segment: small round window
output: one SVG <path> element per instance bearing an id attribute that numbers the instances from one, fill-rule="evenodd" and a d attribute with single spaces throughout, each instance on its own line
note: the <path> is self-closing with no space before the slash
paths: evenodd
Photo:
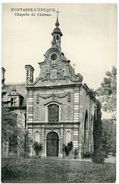
<path id="1" fill-rule="evenodd" d="M 57 56 L 54 52 L 51 56 L 52 61 L 53 60 L 56 60 L 57 58 Z"/>

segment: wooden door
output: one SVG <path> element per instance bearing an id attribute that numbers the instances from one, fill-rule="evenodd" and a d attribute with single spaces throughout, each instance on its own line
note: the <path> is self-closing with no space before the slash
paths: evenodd
<path id="1" fill-rule="evenodd" d="M 49 134 L 48 132 L 47 139 L 47 156 L 56 157 L 58 157 L 59 147 L 59 138 L 57 133 L 55 132 L 50 132 Z"/>

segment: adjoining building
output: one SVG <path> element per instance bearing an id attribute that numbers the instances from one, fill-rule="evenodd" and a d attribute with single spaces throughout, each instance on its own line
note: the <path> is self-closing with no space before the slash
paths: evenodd
<path id="1" fill-rule="evenodd" d="M 93 93 L 83 81 L 83 78 L 81 74 L 76 74 L 74 69 L 71 65 L 70 59 L 67 59 L 61 48 L 61 39 L 63 35 L 59 27 L 58 15 L 52 34 L 52 46 L 48 49 L 44 55 L 44 61 L 39 63 L 40 69 L 39 75 L 34 81 L 34 68 L 30 64 L 25 66 L 26 72 L 26 84 L 18 85 L 17 84 L 15 89 L 14 86 L 10 87 L 10 85 L 6 86 L 3 84 L 3 91 L 6 89 L 4 97 L 6 96 L 11 100 L 7 104 L 7 106 L 14 106 L 16 105 L 20 113 L 23 113 L 26 118 L 26 124 L 24 120 L 25 127 L 28 131 L 28 137 L 29 155 L 31 156 L 35 155 L 33 148 L 33 143 L 36 142 L 43 144 L 42 156 L 62 157 L 62 150 L 63 144 L 67 145 L 71 140 L 73 144 L 73 150 L 78 149 L 79 153 L 79 157 L 83 157 L 85 155 L 94 153 L 96 146 L 96 141 L 98 138 L 95 132 L 96 132 L 98 128 L 98 124 L 101 119 L 101 106 L 100 102 L 96 99 Z M 3 77 L 3 82 L 4 84 L 4 75 Z"/>

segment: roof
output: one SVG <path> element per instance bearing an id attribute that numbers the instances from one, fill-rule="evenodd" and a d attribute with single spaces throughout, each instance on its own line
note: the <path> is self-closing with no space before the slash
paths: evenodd
<path id="1" fill-rule="evenodd" d="M 60 28 L 56 27 L 56 29 L 55 27 L 52 33 L 53 36 L 54 33 L 58 33 L 60 36 L 64 36 L 63 35 L 61 31 Z"/>
<path id="2" fill-rule="evenodd" d="M 26 99 L 27 91 L 25 85 L 25 83 L 8 83 L 10 84 L 5 84 L 4 88 L 3 89 L 4 92 L 10 92 L 14 89 L 12 88 L 15 88 L 17 92 L 20 96 L 24 97 L 23 101 L 22 106 L 26 106 Z"/>

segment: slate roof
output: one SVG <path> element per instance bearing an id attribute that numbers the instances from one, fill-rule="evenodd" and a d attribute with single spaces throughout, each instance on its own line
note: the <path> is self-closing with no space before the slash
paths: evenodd
<path id="1" fill-rule="evenodd" d="M 8 83 L 10 84 L 5 84 L 4 89 L 3 87 L 3 92 L 11 92 L 13 89 L 14 87 L 16 89 L 17 93 L 23 97 L 24 98 L 23 101 L 22 106 L 26 106 L 26 99 L 27 91 L 25 85 L 25 83 Z"/>

